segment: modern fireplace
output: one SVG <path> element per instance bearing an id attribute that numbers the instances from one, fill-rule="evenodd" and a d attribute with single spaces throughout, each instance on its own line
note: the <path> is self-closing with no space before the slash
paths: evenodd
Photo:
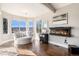
<path id="1" fill-rule="evenodd" d="M 50 35 L 56 35 L 60 36 L 71 37 L 71 27 L 55 27 L 53 28 L 54 27 L 50 28 Z"/>

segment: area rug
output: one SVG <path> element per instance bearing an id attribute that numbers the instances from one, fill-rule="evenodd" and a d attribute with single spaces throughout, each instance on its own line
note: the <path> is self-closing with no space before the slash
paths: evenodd
<path id="1" fill-rule="evenodd" d="M 17 53 L 15 49 L 13 48 L 15 47 L 11 47 L 9 48 L 4 48 L 0 49 L 0 56 L 17 56 Z"/>
<path id="2" fill-rule="evenodd" d="M 18 49 L 18 52 L 17 52 L 15 47 L 14 46 L 14 41 L 12 40 L 8 41 L 6 41 L 2 43 L 0 43 L 0 56 L 36 56 L 36 54 L 29 50 L 25 49 Z"/>
<path id="3" fill-rule="evenodd" d="M 1 44 L 0 45 L 0 56 L 17 56 L 17 52 L 15 48 L 14 47 L 13 43 L 15 42 L 11 41 L 6 41 L 5 43 Z"/>

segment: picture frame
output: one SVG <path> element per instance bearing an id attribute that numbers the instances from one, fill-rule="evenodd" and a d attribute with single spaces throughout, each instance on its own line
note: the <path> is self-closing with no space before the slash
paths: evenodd
<path id="1" fill-rule="evenodd" d="M 53 25 L 58 24 L 68 24 L 68 13 L 63 13 L 65 14 L 58 15 L 53 17 Z"/>

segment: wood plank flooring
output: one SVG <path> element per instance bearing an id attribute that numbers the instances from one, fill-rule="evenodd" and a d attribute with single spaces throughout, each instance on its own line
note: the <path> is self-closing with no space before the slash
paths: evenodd
<path id="1" fill-rule="evenodd" d="M 20 57 L 21 56 L 67 56 L 68 54 L 68 50 L 69 49 L 58 46 L 50 44 L 46 44 L 40 43 L 40 45 L 36 47 L 34 46 L 33 45 L 33 44 L 19 45 L 17 50 Z"/>

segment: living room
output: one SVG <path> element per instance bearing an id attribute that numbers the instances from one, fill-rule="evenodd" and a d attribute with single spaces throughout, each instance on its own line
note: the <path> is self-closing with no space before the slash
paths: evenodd
<path id="1" fill-rule="evenodd" d="M 3 55 L 16 56 L 25 56 L 23 55 L 27 56 L 31 55 L 38 56 L 66 56 L 79 55 L 79 53 L 76 53 L 79 52 L 79 39 L 78 41 L 79 35 L 78 36 L 79 32 L 79 28 L 78 24 L 79 20 L 78 21 L 79 17 L 78 15 L 79 15 L 78 11 L 79 9 L 79 3 L 1 3 L 0 6 L 0 20 L 1 18 L 0 23 L 0 49 L 1 47 L 0 53 L 3 57 Z M 74 51 L 78 51 L 76 52 L 74 53 L 71 48 L 74 48 Z M 18 45 L 20 45 L 21 46 L 18 46 L 22 48 L 17 49 Z M 3 52 L 6 51 L 7 51 L 8 49 L 8 52 Z M 70 48 L 71 50 L 68 49 Z M 44 36 L 45 34 L 45 38 Z"/>

